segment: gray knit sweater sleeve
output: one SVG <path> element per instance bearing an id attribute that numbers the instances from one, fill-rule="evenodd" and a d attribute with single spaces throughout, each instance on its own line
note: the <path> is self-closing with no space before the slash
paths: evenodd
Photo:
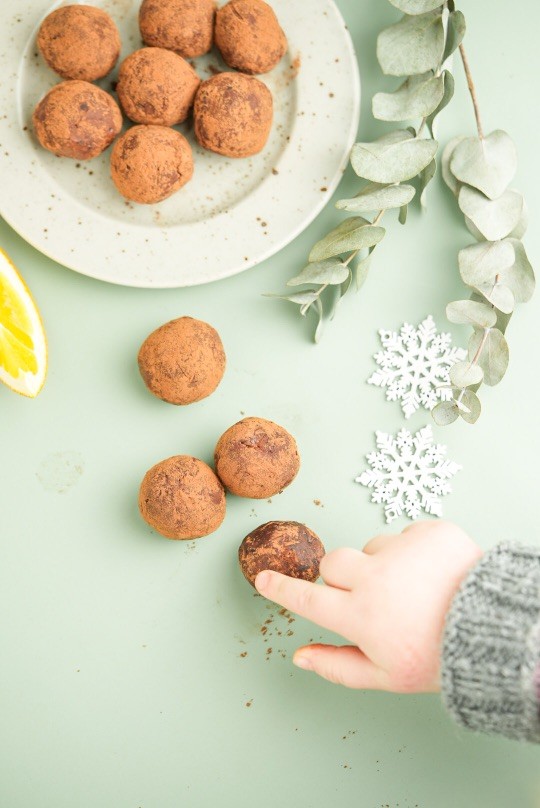
<path id="1" fill-rule="evenodd" d="M 464 580 L 453 600 L 447 616 L 443 640 L 442 667 L 442 693 L 444 703 L 457 722 L 470 729 L 505 735 L 509 738 L 540 742 L 540 550 L 504 543 L 487 552 Z"/>

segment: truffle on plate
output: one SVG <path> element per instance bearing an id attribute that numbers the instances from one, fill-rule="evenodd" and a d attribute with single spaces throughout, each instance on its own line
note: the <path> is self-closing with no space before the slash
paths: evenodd
<path id="1" fill-rule="evenodd" d="M 215 29 L 215 43 L 227 65 L 243 72 L 253 74 L 265 73 L 273 69 L 279 62 L 287 50 L 287 41 L 284 33 L 271 6 L 261 0 L 231 0 L 217 11 Z"/>
<path id="2" fill-rule="evenodd" d="M 153 466 L 146 474 L 141 484 L 139 494 L 139 509 L 144 520 L 166 538 L 181 540 L 196 539 L 207 535 L 217 530 L 225 516 L 226 505 L 223 487 L 211 468 L 199 459 L 183 455 L 168 458 Z"/>
<path id="3" fill-rule="evenodd" d="M 127 130 L 115 143 L 111 153 L 111 176 L 117 188 L 123 196 L 130 200 L 144 204 L 156 203 L 166 199 L 190 180 L 193 173 L 193 161 L 191 147 L 183 135 L 168 127 L 149 125 L 136 125 Z"/>
<path id="4" fill-rule="evenodd" d="M 33 125 L 37 139 L 43 147 L 57 155 L 82 160 L 94 158 L 106 149 L 121 130 L 122 122 L 121 111 L 112 96 L 93 84 L 83 81 L 69 80 L 53 86 L 37 105 L 33 114 Z"/>
<path id="5" fill-rule="evenodd" d="M 170 126 L 183 122 L 187 117 L 195 96 L 200 80 L 195 71 L 183 58 L 173 52 L 162 48 L 148 47 L 135 51 L 121 63 L 116 90 L 121 106 L 125 113 L 132 121 L 143 124 L 154 124 Z"/>
<path id="6" fill-rule="evenodd" d="M 172 50 L 186 58 L 193 58 L 207 53 L 212 46 L 215 9 L 214 0 L 143 0 L 139 12 L 139 25 L 142 38 L 145 44 Z"/>
<path id="7" fill-rule="evenodd" d="M 226 488 L 233 494 L 244 497 L 261 499 L 275 495 L 288 486 L 297 475 L 300 465 L 300 460 L 295 440 L 284 428 L 270 421 L 254 417 L 247 417 L 229 428 L 220 438 L 215 449 L 215 464 L 216 472 Z"/>
<path id="8" fill-rule="evenodd" d="M 245 577 L 253 586 L 258 573 L 266 569 L 276 571 L 294 578 L 315 582 L 319 576 L 319 564 L 325 553 L 325 549 L 319 537 L 303 524 L 293 521 L 271 521 L 260 526 L 244 538 L 238 552 L 240 567 Z"/>
<path id="9" fill-rule="evenodd" d="M 182 317 L 164 324 L 149 335 L 143 343 L 138 354 L 138 364 L 141 375 L 148 389 L 156 396 L 172 404 L 184 405 L 199 401 L 208 396 L 216 389 L 224 374 L 226 359 L 222 343 L 217 331 L 207 323 L 190 317 Z"/>
<path id="10" fill-rule="evenodd" d="M 121 45 L 119 33 L 114 22 L 106 12 L 93 6 L 74 4 L 58 8 L 45 17 L 39 29 L 37 40 L 38 47 L 48 65 L 63 78 L 93 81 L 103 77 L 112 70 L 119 56 Z"/>
<path id="11" fill-rule="evenodd" d="M 194 112 L 195 136 L 202 146 L 221 155 L 238 158 L 250 156 L 260 152 L 266 144 L 271 129 L 273 114 L 273 100 L 270 90 L 258 79 L 240 73 L 222 72 L 201 83 L 195 99 Z"/>

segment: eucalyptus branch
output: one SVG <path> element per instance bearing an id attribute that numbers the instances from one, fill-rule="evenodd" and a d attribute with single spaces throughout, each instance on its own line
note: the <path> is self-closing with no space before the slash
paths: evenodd
<path id="1" fill-rule="evenodd" d="M 477 96 L 465 50 L 459 47 L 474 108 L 478 137 L 458 137 L 450 141 L 443 154 L 442 171 L 444 179 L 456 197 L 467 226 L 478 242 L 461 250 L 458 257 L 461 279 L 472 289 L 471 299 L 452 302 L 447 308 L 447 317 L 454 323 L 472 325 L 473 333 L 469 342 L 469 361 L 457 363 L 450 370 L 451 386 L 449 400 L 441 402 L 433 411 L 434 420 L 441 425 L 451 423 L 459 417 L 473 424 L 482 412 L 477 392 L 482 383 L 493 386 L 502 381 L 508 367 L 509 351 L 505 331 L 516 304 L 530 300 L 535 289 L 535 276 L 521 240 L 526 230 L 527 220 L 525 203 L 521 193 L 507 188 L 516 173 L 517 159 L 515 147 L 508 133 L 498 130 L 484 136 Z"/>
<path id="2" fill-rule="evenodd" d="M 303 270 L 288 282 L 286 286 L 308 286 L 301 291 L 286 295 L 271 295 L 298 305 L 301 316 L 313 310 L 319 319 L 314 339 L 320 339 L 322 319 L 333 317 L 340 298 L 349 291 L 354 275 L 358 290 L 368 275 L 373 250 L 385 235 L 385 229 L 379 224 L 385 212 L 392 209 L 397 210 L 399 222 L 405 224 L 409 205 L 416 194 L 424 205 L 426 187 L 435 174 L 438 144 L 434 137 L 435 119 L 453 97 L 454 85 L 452 74 L 443 67 L 447 59 L 459 46 L 465 30 L 463 15 L 440 0 L 389 0 L 405 14 L 398 23 L 382 31 L 377 40 L 377 56 L 384 74 L 402 78 L 402 83 L 391 93 L 378 92 L 373 99 L 373 114 L 376 119 L 401 125 L 371 143 L 356 143 L 351 152 L 351 166 L 364 183 L 354 198 L 338 200 L 335 207 L 354 215 L 346 219 L 313 247 Z M 418 121 L 416 127 L 406 125 L 412 121 Z M 371 220 L 364 217 L 372 212 Z"/>

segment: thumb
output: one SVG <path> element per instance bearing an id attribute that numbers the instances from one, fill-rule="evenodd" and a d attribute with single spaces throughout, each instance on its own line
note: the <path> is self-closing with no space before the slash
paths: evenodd
<path id="1" fill-rule="evenodd" d="M 388 677 L 385 671 L 376 666 L 357 646 L 337 646 L 317 644 L 301 647 L 295 652 L 292 663 L 305 670 L 311 670 L 331 682 L 352 688 L 389 690 L 389 684 Z"/>

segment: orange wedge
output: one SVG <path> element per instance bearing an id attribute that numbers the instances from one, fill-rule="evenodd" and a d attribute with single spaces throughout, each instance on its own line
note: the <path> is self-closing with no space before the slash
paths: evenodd
<path id="1" fill-rule="evenodd" d="M 47 351 L 46 338 L 37 308 L 27 288 L 17 270 L 4 251 L 0 249 L 0 380 L 16 392 L 29 397 L 35 397 L 40 392 L 45 379 L 47 367 Z"/>

